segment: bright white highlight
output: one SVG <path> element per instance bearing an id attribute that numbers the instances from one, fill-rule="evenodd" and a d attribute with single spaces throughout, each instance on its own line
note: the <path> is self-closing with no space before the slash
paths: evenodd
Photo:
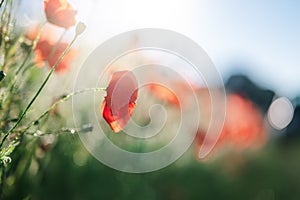
<path id="1" fill-rule="evenodd" d="M 278 130 L 282 130 L 282 129 L 286 128 L 291 121 L 293 117 L 293 114 L 294 110 L 291 102 L 285 97 L 281 97 L 272 102 L 268 112 L 268 120 L 272 127 Z"/>

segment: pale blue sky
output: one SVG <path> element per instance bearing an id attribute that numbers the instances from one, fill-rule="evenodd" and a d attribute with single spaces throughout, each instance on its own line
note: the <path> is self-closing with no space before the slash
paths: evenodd
<path id="1" fill-rule="evenodd" d="M 281 95 L 292 97 L 300 93 L 300 1 L 294 0 L 178 0 L 153 0 L 149 1 L 135 0 L 122 1 L 118 0 L 70 0 L 78 11 L 78 20 L 84 21 L 89 27 L 84 35 L 85 42 L 91 46 L 91 50 L 107 39 L 122 32 L 140 28 L 161 28 L 168 29 L 182 33 L 198 43 L 209 55 L 224 78 L 233 72 L 243 71 L 262 85 L 275 90 Z M 36 11 L 42 9 L 42 0 L 30 4 L 30 8 L 24 5 L 29 1 L 23 0 L 23 5 L 29 18 L 39 15 L 43 17 L 43 12 L 32 13 L 32 10 Z"/>

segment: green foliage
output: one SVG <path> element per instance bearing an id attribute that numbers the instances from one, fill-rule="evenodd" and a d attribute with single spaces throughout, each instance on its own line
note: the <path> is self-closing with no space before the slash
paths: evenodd
<path id="1" fill-rule="evenodd" d="M 1 1 L 0 34 L 0 176 L 0 198 L 13 189 L 12 185 L 23 179 L 22 178 L 29 168 L 32 160 L 36 159 L 36 151 L 46 151 L 49 145 L 55 142 L 57 135 L 67 133 L 77 133 L 77 130 L 69 128 L 62 128 L 64 120 L 57 113 L 52 115 L 51 123 L 46 120 L 59 103 L 63 103 L 71 97 L 74 93 L 59 98 L 42 113 L 28 112 L 37 99 L 59 63 L 70 49 L 79 34 L 76 34 L 73 40 L 64 50 L 51 68 L 48 73 L 36 68 L 35 56 L 37 44 L 39 42 L 41 33 L 45 24 L 41 25 L 38 32 L 33 39 L 28 38 L 23 30 L 16 26 L 16 17 L 18 13 L 18 7 L 19 1 L 8 0 Z M 56 51 L 56 46 L 61 41 L 57 41 L 53 48 L 49 50 L 50 54 Z M 49 54 L 47 59 L 52 59 Z"/>
<path id="2" fill-rule="evenodd" d="M 11 162 L 11 158 L 10 156 L 12 152 L 13 152 L 15 148 L 19 143 L 20 142 L 11 142 L 7 147 L 3 147 L 0 151 L 0 161 L 1 165 L 7 166 L 6 165 Z"/>
<path id="3" fill-rule="evenodd" d="M 42 157 L 34 159 L 23 176 L 5 191 L 9 191 L 5 197 L 9 199 L 22 199 L 30 195 L 30 199 L 124 199 L 228 199 L 236 200 L 243 199 L 299 199 L 300 195 L 298 188 L 300 181 L 299 170 L 300 164 L 299 156 L 300 150 L 299 146 L 300 141 L 286 144 L 272 143 L 255 154 L 251 153 L 229 153 L 222 157 L 210 162 L 196 162 L 188 153 L 173 164 L 161 170 L 144 174 L 132 174 L 120 172 L 103 165 L 97 160 L 90 156 L 81 144 L 77 136 L 72 137 L 61 135 L 54 146 Z M 32 168 L 39 168 L 37 172 Z M 15 179 L 9 176 L 9 180 Z"/>

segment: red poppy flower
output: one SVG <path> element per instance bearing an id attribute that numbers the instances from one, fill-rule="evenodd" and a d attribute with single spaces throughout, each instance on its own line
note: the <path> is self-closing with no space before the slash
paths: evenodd
<path id="1" fill-rule="evenodd" d="M 62 42 L 56 44 L 46 39 L 40 39 L 35 49 L 35 60 L 36 64 L 38 67 L 42 67 L 45 62 L 48 63 L 48 67 L 53 67 L 68 45 L 68 43 Z M 56 68 L 55 71 L 59 73 L 65 72 L 69 69 L 70 63 L 74 58 L 76 55 L 76 51 L 74 50 L 70 50 L 60 62 Z"/>
<path id="2" fill-rule="evenodd" d="M 44 0 L 44 8 L 47 20 L 51 23 L 56 25 L 67 29 L 76 24 L 76 22 L 75 18 L 76 12 L 69 2 L 66 0 Z"/>
<path id="3" fill-rule="evenodd" d="M 101 106 L 101 112 L 104 118 L 114 132 L 118 132 L 124 129 L 132 115 L 135 107 L 135 100 L 136 102 L 138 92 L 137 87 L 137 81 L 133 73 L 129 71 L 120 71 L 113 73 L 111 78 L 109 84 L 107 88 L 107 95 L 104 100 Z"/>

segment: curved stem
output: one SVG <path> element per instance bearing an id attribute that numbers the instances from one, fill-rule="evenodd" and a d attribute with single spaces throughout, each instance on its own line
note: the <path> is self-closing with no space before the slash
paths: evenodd
<path id="1" fill-rule="evenodd" d="M 22 132 L 24 132 L 26 131 L 34 125 L 39 123 L 41 119 L 45 117 L 48 114 L 55 108 L 60 104 L 66 101 L 72 97 L 78 94 L 90 91 L 104 91 L 107 89 L 103 88 L 87 88 L 85 89 L 79 90 L 71 93 L 67 95 L 65 95 L 60 99 L 53 104 L 41 115 L 35 120 L 28 125 Z"/>
<path id="2" fill-rule="evenodd" d="M 73 44 L 76 40 L 78 36 L 77 33 L 71 42 L 59 58 L 51 69 L 47 76 L 32 99 L 31 100 L 25 109 L 22 113 L 18 120 L 12 128 L 10 128 L 4 136 L 0 144 L 0 146 L 1 148 L 3 144 L 7 138 L 14 130 L 20 123 L 21 122 L 28 111 L 39 95 L 45 86 L 49 79 L 60 62 L 64 57 L 66 54 L 70 49 Z"/>

